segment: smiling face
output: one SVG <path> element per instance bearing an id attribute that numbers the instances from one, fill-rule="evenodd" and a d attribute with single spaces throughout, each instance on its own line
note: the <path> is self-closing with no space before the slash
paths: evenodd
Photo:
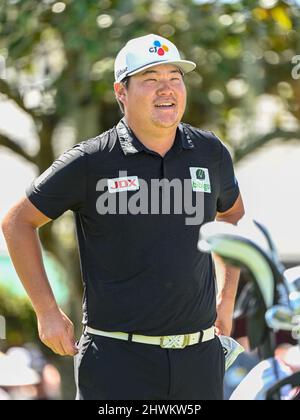
<path id="1" fill-rule="evenodd" d="M 128 122 L 138 126 L 144 129 L 165 128 L 172 128 L 177 127 L 184 113 L 186 105 L 186 91 L 181 71 L 176 66 L 168 64 L 163 64 L 151 67 L 137 74 L 130 77 L 130 82 L 127 90 L 122 83 L 116 82 L 114 87 L 117 98 L 123 103 L 125 116 Z"/>

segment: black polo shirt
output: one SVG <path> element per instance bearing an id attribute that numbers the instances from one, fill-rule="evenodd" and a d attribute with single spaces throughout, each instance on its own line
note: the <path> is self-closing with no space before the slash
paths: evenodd
<path id="1" fill-rule="evenodd" d="M 183 123 L 179 125 L 173 146 L 164 157 L 148 149 L 140 142 L 122 119 L 117 126 L 99 136 L 80 143 L 60 156 L 47 171 L 38 178 L 27 191 L 28 198 L 39 210 L 51 219 L 55 219 L 69 209 L 73 211 L 75 215 L 84 289 L 84 322 L 94 328 L 110 331 L 134 332 L 146 335 L 167 335 L 195 332 L 212 326 L 216 318 L 215 300 L 215 284 L 211 256 L 198 251 L 197 244 L 200 224 L 214 220 L 217 211 L 223 212 L 231 208 L 240 193 L 229 153 L 223 144 L 213 133 L 200 130 Z M 192 216 L 184 206 L 189 197 L 192 205 L 203 206 L 203 220 L 187 224 L 187 218 Z M 150 185 L 153 180 L 162 182 L 155 197 Z M 132 214 L 123 206 L 130 203 L 135 210 Z M 109 199 L 113 199 L 105 215 L 104 209 Z M 178 182 L 174 188 L 168 188 L 168 182 Z M 182 182 L 184 193 L 176 195 Z"/>

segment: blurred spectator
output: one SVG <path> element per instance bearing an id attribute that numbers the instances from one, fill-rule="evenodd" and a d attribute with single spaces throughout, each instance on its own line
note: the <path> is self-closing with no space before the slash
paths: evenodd
<path id="1" fill-rule="evenodd" d="M 26 400 L 39 399 L 61 399 L 60 391 L 61 385 L 61 379 L 58 371 L 53 365 L 48 364 L 41 352 L 32 346 L 28 346 L 28 348 L 22 347 L 13 347 L 0 357 L 0 399 Z"/>
<path id="2" fill-rule="evenodd" d="M 0 385 L 2 389 L 1 398 L 5 399 L 5 392 L 8 399 L 31 399 L 35 396 L 34 391 L 34 386 L 38 384 L 41 380 L 40 376 L 33 369 L 29 367 L 29 359 L 25 350 L 21 348 L 18 353 L 6 354 L 2 354 L 0 358 Z M 8 393 L 9 398 L 7 396 Z"/>
<path id="3" fill-rule="evenodd" d="M 248 374 L 238 386 L 230 397 L 230 400 L 264 400 L 265 398 L 266 390 L 268 389 L 278 381 L 290 375 L 295 372 L 300 370 L 300 350 L 298 346 L 292 346 L 289 342 L 278 346 L 275 351 L 275 356 L 262 361 L 255 367 Z M 292 390 L 290 385 L 286 385 L 280 389 L 280 399 L 287 400 L 294 398 L 299 390 L 297 389 Z"/>
<path id="4" fill-rule="evenodd" d="M 31 366 L 41 377 L 41 382 L 37 386 L 38 394 L 36 399 L 61 399 L 61 377 L 59 372 L 56 367 L 51 364 L 47 362 L 42 352 L 32 344 L 27 344 L 25 347 L 30 354 L 31 358 Z"/>

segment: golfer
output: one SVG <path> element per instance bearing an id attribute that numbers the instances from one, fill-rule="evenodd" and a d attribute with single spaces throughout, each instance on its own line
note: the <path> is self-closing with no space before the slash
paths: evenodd
<path id="1" fill-rule="evenodd" d="M 128 41 L 116 57 L 114 91 L 124 116 L 112 129 L 78 144 L 58 158 L 28 189 L 25 197 L 9 211 L 3 222 L 3 230 L 14 265 L 35 309 L 41 341 L 58 354 L 74 356 L 78 400 L 198 400 L 223 398 L 224 356 L 218 334 L 229 335 L 239 271 L 225 265 L 219 260 L 197 250 L 199 228 L 202 224 L 216 219 L 235 224 L 245 214 L 230 155 L 223 143 L 213 134 L 181 122 L 186 106 L 185 74 L 194 70 L 196 64 L 181 58 L 175 45 L 165 38 L 152 34 Z M 58 218 L 67 210 L 73 210 L 75 218 L 84 289 L 83 312 L 84 331 L 77 347 L 71 321 L 59 307 L 52 293 L 43 264 L 37 232 L 40 227 Z"/>

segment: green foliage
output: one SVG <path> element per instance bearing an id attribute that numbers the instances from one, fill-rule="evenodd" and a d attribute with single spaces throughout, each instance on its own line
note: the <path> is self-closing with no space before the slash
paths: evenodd
<path id="1" fill-rule="evenodd" d="M 6 288 L 4 290 L 1 285 L 0 290 L 0 315 L 4 317 L 6 322 L 6 335 L 5 346 L 18 346 L 23 345 L 24 342 L 36 342 L 38 338 L 36 319 L 34 312 L 27 298 L 23 297 L 16 297 L 16 295 L 8 292 Z"/>
<path id="2" fill-rule="evenodd" d="M 115 55 L 128 39 L 151 32 L 166 36 L 176 43 L 185 57 L 194 60 L 198 66 L 197 73 L 186 77 L 190 95 L 189 104 L 185 119 L 195 125 L 213 126 L 226 137 L 226 127 L 231 109 L 245 107 L 245 95 L 256 97 L 264 93 L 270 93 L 282 97 L 289 111 L 299 119 L 300 115 L 299 106 L 296 102 L 299 97 L 299 85 L 291 77 L 291 58 L 299 52 L 299 7 L 292 2 L 274 1 L 272 7 L 262 7 L 259 2 L 246 0 L 226 3 L 218 1 L 204 3 L 190 0 L 135 0 L 65 1 L 65 9 L 59 13 L 55 12 L 55 1 L 6 1 L 1 9 L 1 46 L 7 49 L 7 64 L 18 71 L 38 72 L 34 60 L 43 55 L 46 62 L 43 76 L 46 80 L 42 93 L 51 97 L 55 107 L 47 107 L 43 101 L 34 111 L 56 113 L 60 119 L 71 116 L 91 104 L 98 104 L 98 130 L 106 129 L 115 123 L 118 113 L 112 89 L 113 77 L 113 63 Z M 244 91 L 234 92 L 228 86 L 228 81 L 236 79 L 243 82 Z M 292 92 L 287 99 L 277 86 L 282 82 L 288 83 Z"/>

